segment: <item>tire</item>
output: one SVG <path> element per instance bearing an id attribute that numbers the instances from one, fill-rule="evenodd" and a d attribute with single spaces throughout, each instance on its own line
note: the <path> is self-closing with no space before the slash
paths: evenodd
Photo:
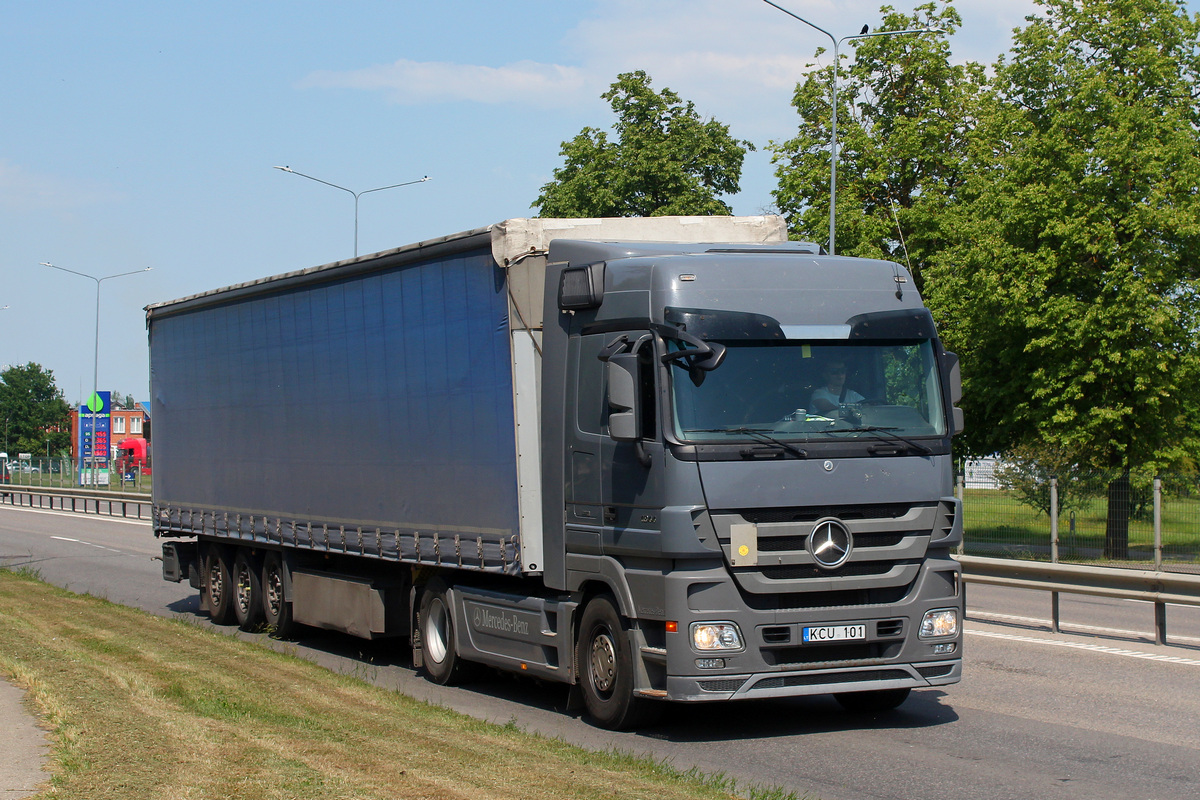
<path id="1" fill-rule="evenodd" d="M 835 695 L 835 699 L 848 711 L 854 713 L 879 713 L 893 710 L 902 704 L 908 697 L 911 690 L 907 688 L 841 693 Z"/>
<path id="2" fill-rule="evenodd" d="M 231 599 L 237 624 L 244 631 L 255 631 L 261 628 L 264 622 L 263 607 L 263 598 L 260 571 L 251 554 L 246 549 L 240 549 L 235 558 L 232 571 L 232 586 Z"/>
<path id="3" fill-rule="evenodd" d="M 612 730 L 623 730 L 648 722 L 662 707 L 652 701 L 634 696 L 634 666 L 632 650 L 627 633 L 612 598 L 603 594 L 592 599 L 585 608 L 581 620 L 576 648 L 577 671 L 586 709 L 591 721 L 599 727 Z"/>
<path id="4" fill-rule="evenodd" d="M 204 601 L 209 611 L 211 620 L 215 625 L 228 625 L 235 621 L 232 599 L 233 582 L 228 558 L 219 547 L 209 547 L 204 561 L 203 586 Z"/>
<path id="5" fill-rule="evenodd" d="M 466 663 L 456 654 L 454 621 L 448 586 L 440 579 L 435 579 L 427 583 L 421 595 L 418 617 L 424 669 L 428 678 L 438 685 L 455 685 L 462 682 L 467 676 Z"/>
<path id="6" fill-rule="evenodd" d="M 296 626 L 292 614 L 292 603 L 285 599 L 284 590 L 284 574 L 283 559 L 279 553 L 271 552 L 265 556 L 261 575 L 261 586 L 263 619 L 273 637 L 280 638 L 288 638 L 295 630 Z"/>

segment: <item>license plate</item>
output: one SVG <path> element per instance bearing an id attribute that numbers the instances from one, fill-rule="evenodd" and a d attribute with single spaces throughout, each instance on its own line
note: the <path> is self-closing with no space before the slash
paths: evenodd
<path id="1" fill-rule="evenodd" d="M 835 625 L 804 627 L 802 631 L 804 643 L 816 643 L 836 641 L 859 640 L 866 639 L 866 624 L 848 624 L 846 625 Z"/>

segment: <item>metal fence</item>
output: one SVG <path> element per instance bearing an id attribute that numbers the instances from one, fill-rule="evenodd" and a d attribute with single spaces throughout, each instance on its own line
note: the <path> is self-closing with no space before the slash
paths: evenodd
<path id="1" fill-rule="evenodd" d="M 150 492 L 152 477 L 136 467 L 125 474 L 117 470 L 115 461 L 110 463 L 108 483 L 94 486 L 90 470 L 86 467 L 80 468 L 71 458 L 52 458 L 39 457 L 26 460 L 9 460 L 7 485 L 32 488 L 59 489 L 78 488 L 142 492 Z"/>
<path id="2" fill-rule="evenodd" d="M 964 508 L 964 544 L 961 552 L 967 555 L 1097 565 L 1200 574 L 1200 477 L 1193 475 L 1140 475 L 1135 473 L 1075 472 L 1064 477 L 1047 477 L 979 462 L 969 462 L 959 476 L 958 491 Z"/>

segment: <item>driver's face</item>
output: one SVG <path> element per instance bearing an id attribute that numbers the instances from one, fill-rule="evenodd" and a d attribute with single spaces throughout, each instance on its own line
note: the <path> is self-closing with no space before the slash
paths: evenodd
<path id="1" fill-rule="evenodd" d="M 846 378 L 846 368 L 844 364 L 833 364 L 826 371 L 826 381 L 828 387 L 840 390 L 844 383 Z"/>

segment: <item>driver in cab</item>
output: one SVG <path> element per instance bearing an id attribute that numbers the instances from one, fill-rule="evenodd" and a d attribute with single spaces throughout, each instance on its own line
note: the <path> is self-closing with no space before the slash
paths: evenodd
<path id="1" fill-rule="evenodd" d="M 822 371 L 822 384 L 815 389 L 811 395 L 809 408 L 818 413 L 825 414 L 836 410 L 843 405 L 863 403 L 864 397 L 846 386 L 847 367 L 845 361 L 835 360 L 827 363 Z"/>

